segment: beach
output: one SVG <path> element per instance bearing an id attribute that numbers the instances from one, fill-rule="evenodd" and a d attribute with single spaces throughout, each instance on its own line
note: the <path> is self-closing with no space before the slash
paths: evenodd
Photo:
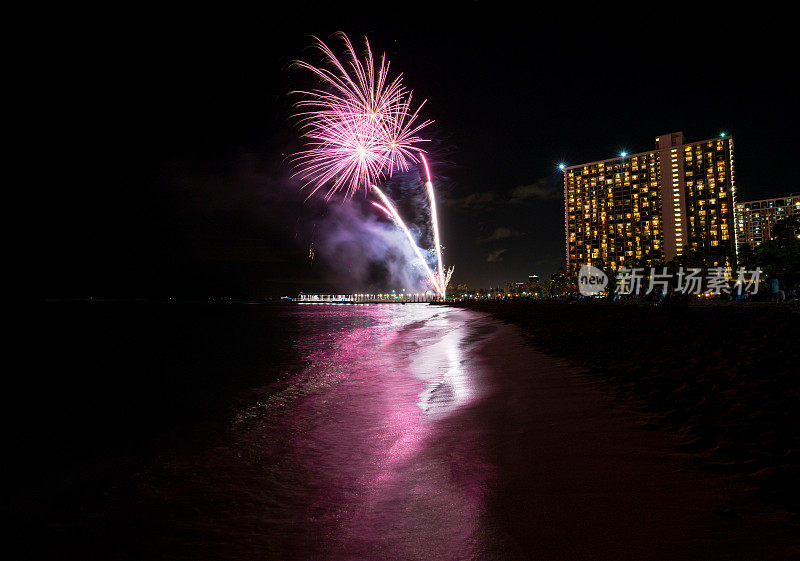
<path id="1" fill-rule="evenodd" d="M 517 326 L 485 311 L 412 304 L 376 306 L 286 306 L 102 307 L 40 312 L 50 320 L 49 336 L 74 317 L 72 334 L 62 331 L 61 352 L 46 358 L 52 378 L 84 375 L 71 395 L 76 408 L 57 407 L 61 421 L 58 438 L 44 434 L 56 425 L 40 421 L 11 443 L 18 459 L 32 440 L 56 447 L 60 458 L 43 450 L 17 462 L 38 464 L 12 496 L 20 535 L 36 553 L 95 559 L 788 559 L 798 554 L 790 513 L 770 506 L 741 508 L 749 487 L 729 473 L 701 468 L 692 453 L 679 449 L 688 439 L 654 424 L 654 414 L 639 402 L 622 399 L 615 386 L 581 363 L 581 357 L 561 358 Z M 97 404 L 104 391 L 86 392 L 104 376 L 136 376 L 110 404 Z M 98 360 L 77 360 L 88 355 L 74 347 L 91 339 L 98 346 L 116 341 Z M 40 382 L 40 404 L 60 403 Z M 136 351 L 138 360 L 113 362 L 108 358 Z M 552 325 L 547 333 L 568 332 L 566 326 Z M 54 420 L 44 406 L 39 419 Z M 135 428 L 147 418 L 146 432 Z M 81 422 L 67 418 L 81 411 Z"/>

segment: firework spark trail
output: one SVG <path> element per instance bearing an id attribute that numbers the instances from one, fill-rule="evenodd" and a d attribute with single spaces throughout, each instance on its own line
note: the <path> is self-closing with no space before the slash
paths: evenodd
<path id="1" fill-rule="evenodd" d="M 443 299 L 445 296 L 447 284 L 445 280 L 445 271 L 444 273 L 439 230 L 438 225 L 438 217 L 434 191 L 429 168 L 427 161 L 423 154 L 420 151 L 420 157 L 425 169 L 427 182 L 425 184 L 430 204 L 431 212 L 431 217 L 434 234 L 434 241 L 437 258 L 439 282 Z"/>
<path id="2" fill-rule="evenodd" d="M 419 150 L 418 144 L 427 141 L 416 134 L 433 121 L 416 122 L 424 102 L 412 111 L 412 93 L 402 85 L 402 73 L 389 80 L 389 63 L 382 54 L 378 68 L 368 43 L 365 39 L 366 57 L 364 64 L 360 61 L 352 44 L 345 34 L 341 34 L 348 55 L 347 64 L 343 63 L 327 45 L 315 37 L 317 49 L 321 51 L 331 68 L 319 68 L 299 60 L 296 65 L 313 73 L 327 88 L 293 92 L 306 98 L 295 104 L 300 110 L 296 115 L 309 147 L 295 155 L 296 173 L 306 181 L 304 186 L 313 185 L 312 194 L 330 182 L 326 198 L 343 189 L 348 199 L 363 185 L 365 189 L 386 175 L 390 177 L 396 170 L 407 171 L 410 164 L 418 161 L 414 152 Z"/>
<path id="3" fill-rule="evenodd" d="M 444 292 L 424 258 L 412 235 L 394 206 L 385 194 L 376 186 L 371 185 L 381 199 L 386 208 L 390 210 L 392 216 L 395 222 L 405 234 L 409 241 L 419 260 L 424 267 L 429 280 L 437 293 L 443 296 Z"/>
<path id="4" fill-rule="evenodd" d="M 380 204 L 376 202 L 372 201 L 371 204 L 380 210 L 387 215 L 389 219 L 394 220 L 394 218 L 390 211 L 387 208 Z"/>

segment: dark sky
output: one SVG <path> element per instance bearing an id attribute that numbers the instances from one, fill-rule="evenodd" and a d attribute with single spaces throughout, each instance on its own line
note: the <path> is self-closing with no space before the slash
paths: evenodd
<path id="1" fill-rule="evenodd" d="M 739 200 L 796 192 L 797 118 L 795 25 L 775 11 L 738 11 L 729 4 L 663 3 L 656 7 L 582 11 L 577 6 L 560 11 L 490 2 L 461 2 L 446 9 L 406 3 L 330 8 L 305 3 L 289 10 L 166 13 L 162 10 L 50 14 L 30 31 L 33 56 L 25 69 L 22 109 L 27 131 L 20 139 L 30 159 L 25 187 L 26 245 L 31 292 L 38 296 L 200 296 L 205 295 L 274 296 L 312 290 L 347 289 L 347 265 L 317 254 L 313 264 L 308 257 L 309 242 L 319 235 L 314 224 L 328 212 L 319 200 L 303 201 L 285 158 L 299 147 L 287 91 L 303 85 L 303 76 L 289 67 L 292 60 L 311 57 L 311 34 L 327 39 L 341 29 L 355 40 L 366 34 L 376 52 L 385 51 L 416 97 L 427 100 L 423 117 L 433 119 L 430 154 L 440 191 L 443 238 L 448 262 L 456 267 L 455 281 L 476 287 L 550 274 L 563 262 L 563 203 L 558 162 L 573 164 L 651 149 L 655 135 L 682 130 L 691 142 L 726 132 L 734 137 Z"/>

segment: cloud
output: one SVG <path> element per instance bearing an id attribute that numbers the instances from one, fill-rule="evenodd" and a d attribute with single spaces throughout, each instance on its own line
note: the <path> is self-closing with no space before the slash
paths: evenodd
<path id="1" fill-rule="evenodd" d="M 486 208 L 499 199 L 498 195 L 493 191 L 487 191 L 485 192 L 476 192 L 460 198 L 449 198 L 444 201 L 445 205 L 455 207 L 464 210 L 478 210 Z"/>
<path id="2" fill-rule="evenodd" d="M 463 197 L 455 198 L 448 198 L 443 201 L 446 206 L 453 207 L 469 213 L 480 212 L 497 209 L 499 205 L 508 204 L 516 204 L 529 199 L 535 199 L 549 201 L 555 201 L 562 198 L 562 189 L 557 186 L 551 186 L 548 178 L 542 178 L 533 183 L 515 187 L 510 192 L 484 191 L 473 192 Z"/>
<path id="3" fill-rule="evenodd" d="M 494 232 L 484 241 L 493 241 L 515 237 L 521 236 L 522 233 L 514 231 L 507 227 L 503 226 L 494 230 Z"/>
<path id="4" fill-rule="evenodd" d="M 531 184 L 518 186 L 513 189 L 509 200 L 509 204 L 516 204 L 527 199 L 552 200 L 557 200 L 561 198 L 562 194 L 561 189 L 554 187 L 548 185 L 548 179 L 543 178 Z"/>
<path id="5" fill-rule="evenodd" d="M 500 249 L 496 250 L 489 253 L 486 259 L 486 262 L 501 262 L 503 259 L 502 255 L 508 250 L 505 247 Z"/>

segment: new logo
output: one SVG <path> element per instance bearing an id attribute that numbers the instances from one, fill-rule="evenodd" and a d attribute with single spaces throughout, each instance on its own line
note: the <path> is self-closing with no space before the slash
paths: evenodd
<path id="1" fill-rule="evenodd" d="M 590 265 L 583 265 L 579 271 L 578 282 L 579 292 L 585 296 L 594 296 L 603 292 L 608 283 L 608 277 L 603 271 Z"/>

